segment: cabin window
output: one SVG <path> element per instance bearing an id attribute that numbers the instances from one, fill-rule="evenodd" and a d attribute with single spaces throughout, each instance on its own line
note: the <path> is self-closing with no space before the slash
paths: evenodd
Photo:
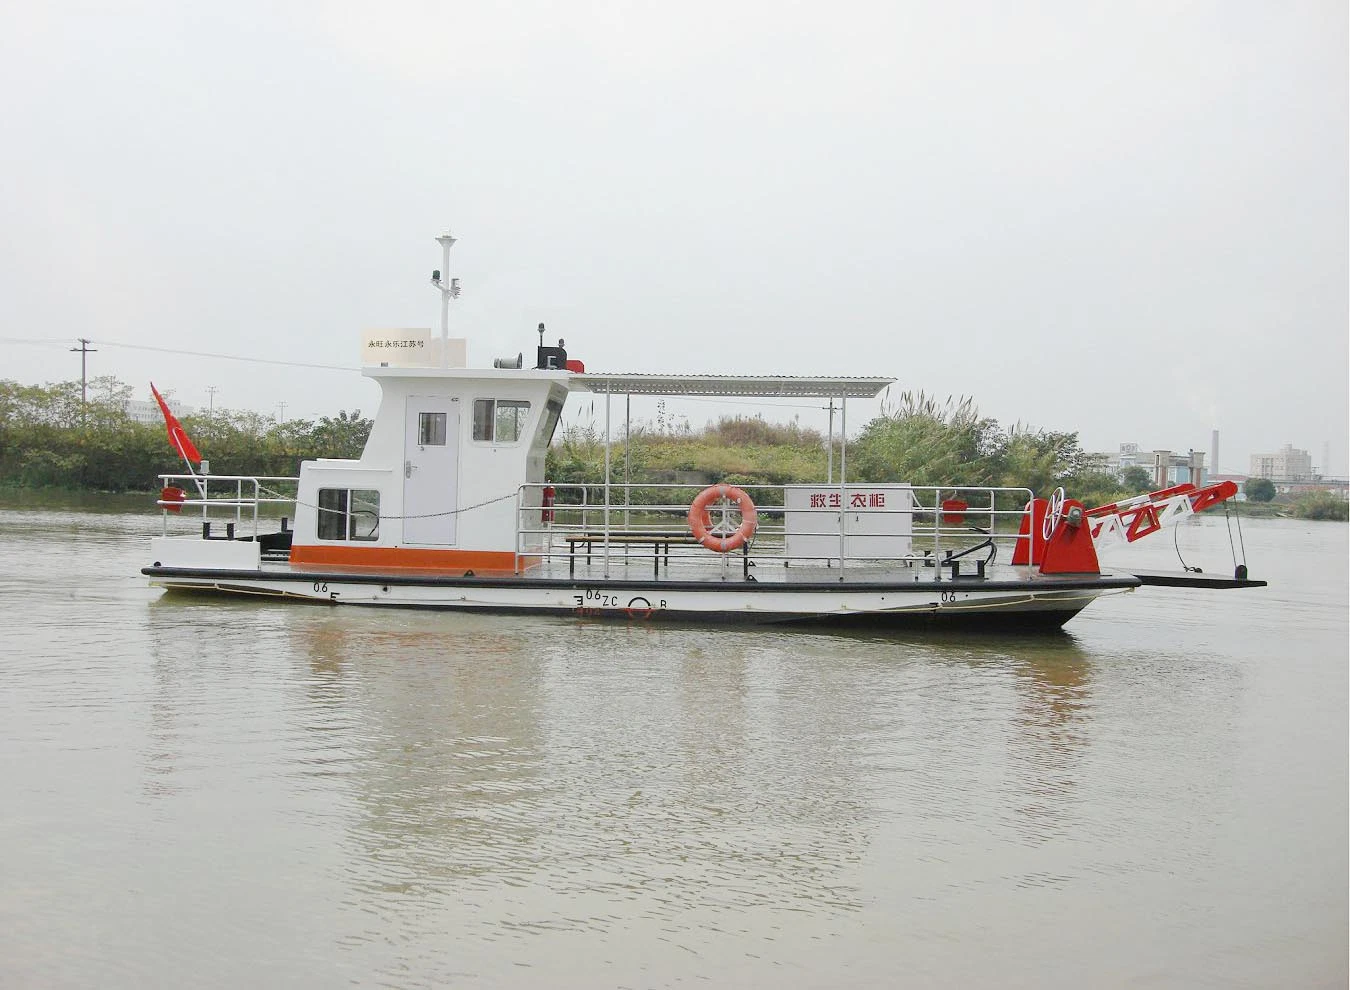
<path id="1" fill-rule="evenodd" d="M 420 412 L 419 417 L 419 438 L 418 442 L 420 446 L 446 446 L 446 436 L 447 414 L 442 412 Z"/>
<path id="2" fill-rule="evenodd" d="M 530 403 L 525 401 L 492 399 L 479 399 L 474 401 L 473 426 L 473 440 L 500 443 L 514 443 L 520 440 L 529 417 Z"/>
<path id="3" fill-rule="evenodd" d="M 380 494 L 378 490 L 359 490 L 320 488 L 318 494 L 318 514 L 317 537 L 322 540 L 374 541 L 378 539 Z"/>
<path id="4" fill-rule="evenodd" d="M 550 446 L 559 421 L 563 406 L 562 401 L 552 398 L 547 401 L 545 411 L 541 421 L 539 435 L 542 439 L 544 448 Z"/>

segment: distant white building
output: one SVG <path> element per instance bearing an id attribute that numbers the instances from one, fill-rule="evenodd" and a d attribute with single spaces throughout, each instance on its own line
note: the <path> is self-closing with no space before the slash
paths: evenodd
<path id="1" fill-rule="evenodd" d="M 136 422 L 146 424 L 164 424 L 163 416 L 158 404 L 151 398 L 150 400 L 126 400 L 123 406 L 124 410 L 129 418 Z M 167 397 L 165 401 L 172 413 L 179 418 L 192 414 L 196 411 L 195 407 L 186 405 L 171 397 Z"/>
<path id="2" fill-rule="evenodd" d="M 1287 442 L 1280 450 L 1272 454 L 1252 454 L 1250 460 L 1250 476 L 1264 478 L 1278 483 L 1283 482 L 1312 481 L 1314 476 L 1310 453 L 1304 450 L 1294 448 Z"/>
<path id="3" fill-rule="evenodd" d="M 1154 486 L 1158 489 L 1184 483 L 1203 485 L 1207 483 L 1208 474 L 1205 463 L 1206 454 L 1202 451 L 1191 450 L 1183 454 L 1164 449 L 1144 450 L 1136 443 L 1121 443 L 1118 451 L 1095 454 L 1094 459 L 1101 469 L 1119 477 L 1127 468 L 1138 467 L 1149 472 Z"/>

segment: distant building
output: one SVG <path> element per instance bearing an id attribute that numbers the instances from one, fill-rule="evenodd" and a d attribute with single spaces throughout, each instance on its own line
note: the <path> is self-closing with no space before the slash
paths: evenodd
<path id="1" fill-rule="evenodd" d="M 1249 474 L 1253 477 L 1265 478 L 1277 483 L 1308 482 L 1315 480 L 1310 454 L 1305 450 L 1293 448 L 1291 444 L 1287 443 L 1278 452 L 1271 454 L 1251 454 Z"/>
<path id="2" fill-rule="evenodd" d="M 136 422 L 146 424 L 164 424 L 163 415 L 157 403 L 153 400 L 126 400 L 123 406 L 124 410 L 129 418 Z M 186 405 L 171 397 L 167 397 L 165 401 L 172 413 L 179 418 L 193 414 L 196 407 Z"/>
<path id="3" fill-rule="evenodd" d="M 1148 471 L 1155 487 L 1159 489 L 1183 483 L 1202 485 L 1207 483 L 1207 474 L 1204 451 L 1191 450 L 1183 454 L 1164 449 L 1145 450 L 1135 443 L 1122 443 L 1116 452 L 1099 453 L 1092 456 L 1101 469 L 1119 477 L 1127 468 L 1138 467 Z"/>
<path id="4" fill-rule="evenodd" d="M 1312 492 L 1328 492 L 1338 496 L 1343 499 L 1350 499 L 1350 482 L 1345 478 L 1329 478 L 1319 475 L 1310 480 L 1288 481 L 1276 482 L 1276 489 L 1280 494 L 1299 495 Z"/>
<path id="5" fill-rule="evenodd" d="M 1233 482 L 1237 487 L 1238 491 L 1235 497 L 1239 501 L 1246 501 L 1245 488 L 1245 484 L 1248 479 L 1247 475 L 1228 473 L 1216 473 L 1209 474 L 1207 480 L 1209 484 L 1215 484 L 1227 481 Z"/>
<path id="6" fill-rule="evenodd" d="M 1286 481 L 1275 482 L 1278 494 L 1295 496 L 1311 492 L 1323 491 L 1336 495 L 1343 499 L 1350 499 L 1350 482 L 1345 478 L 1330 478 L 1318 475 L 1314 479 L 1294 482 Z M 1250 476 L 1235 474 L 1210 475 L 1210 482 L 1231 481 L 1239 486 L 1238 500 L 1245 500 L 1245 485 Z"/>

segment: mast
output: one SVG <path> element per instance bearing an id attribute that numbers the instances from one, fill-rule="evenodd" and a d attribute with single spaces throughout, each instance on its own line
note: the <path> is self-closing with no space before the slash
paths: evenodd
<path id="1" fill-rule="evenodd" d="M 441 329 L 440 364 L 441 369 L 448 368 L 448 316 L 450 298 L 459 296 L 459 280 L 448 277 L 449 256 L 450 248 L 458 241 L 448 231 L 435 239 L 442 247 L 442 268 L 433 272 L 431 281 L 441 294 Z"/>

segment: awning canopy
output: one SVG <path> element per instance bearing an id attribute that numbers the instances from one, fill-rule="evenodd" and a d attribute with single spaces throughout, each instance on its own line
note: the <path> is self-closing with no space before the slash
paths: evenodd
<path id="1" fill-rule="evenodd" d="M 571 389 L 601 394 L 772 398 L 873 398 L 896 380 L 889 378 L 766 376 L 670 375 L 623 373 L 587 373 L 572 376 L 569 382 Z"/>

